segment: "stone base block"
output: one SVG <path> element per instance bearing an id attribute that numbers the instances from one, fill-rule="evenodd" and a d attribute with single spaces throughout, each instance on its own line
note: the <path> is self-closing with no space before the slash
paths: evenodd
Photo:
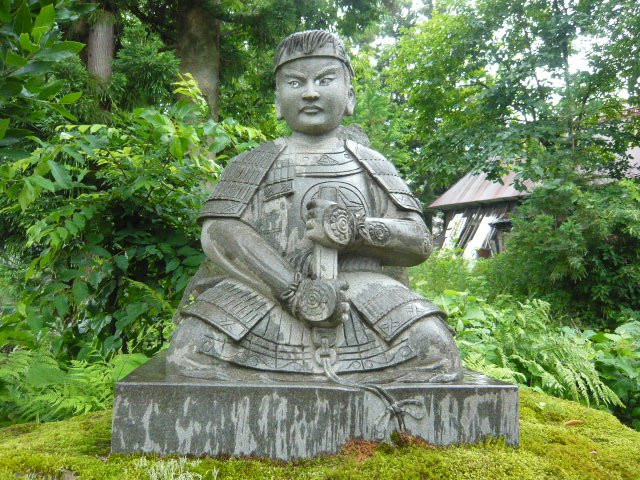
<path id="1" fill-rule="evenodd" d="M 387 440 L 398 425 L 396 418 L 382 400 L 372 393 L 331 383 L 264 383 L 222 382 L 166 375 L 164 369 L 164 358 L 160 356 L 141 367 L 117 384 L 113 419 L 112 452 L 196 455 L 255 455 L 287 460 L 337 452 L 350 439 Z M 406 430 L 433 445 L 445 445 L 476 442 L 487 437 L 504 437 L 509 444 L 519 444 L 519 401 L 517 387 L 468 371 L 462 382 L 451 384 L 389 384 L 383 385 L 402 410 Z"/>

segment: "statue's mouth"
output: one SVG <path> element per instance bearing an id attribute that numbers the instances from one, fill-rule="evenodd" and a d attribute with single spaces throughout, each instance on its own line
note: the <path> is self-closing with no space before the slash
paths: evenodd
<path id="1" fill-rule="evenodd" d="M 306 113 L 318 113 L 322 111 L 322 108 L 321 108 L 317 106 L 305 106 L 299 111 Z"/>

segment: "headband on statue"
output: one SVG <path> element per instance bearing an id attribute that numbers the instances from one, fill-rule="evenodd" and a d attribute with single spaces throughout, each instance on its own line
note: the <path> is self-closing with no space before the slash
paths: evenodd
<path id="1" fill-rule="evenodd" d="M 283 65 L 287 63 L 300 58 L 319 57 L 325 57 L 334 58 L 342 62 L 347 68 L 352 78 L 354 73 L 350 60 L 340 39 L 332 33 L 321 30 L 310 30 L 312 31 L 297 32 L 284 39 L 278 47 L 276 53 L 276 58 L 274 70 L 275 72 Z"/>

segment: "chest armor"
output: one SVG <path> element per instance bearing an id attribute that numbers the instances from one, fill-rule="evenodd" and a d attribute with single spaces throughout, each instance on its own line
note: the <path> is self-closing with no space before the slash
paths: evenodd
<path id="1" fill-rule="evenodd" d="M 362 166 L 350 152 L 343 150 L 338 152 L 281 154 L 267 175 L 264 186 L 261 190 L 262 206 L 258 221 L 258 231 L 265 238 L 285 256 L 296 255 L 311 248 L 311 242 L 305 238 L 306 206 L 311 200 L 327 197 L 345 207 L 357 215 L 372 216 L 375 209 L 375 202 L 370 178 Z"/>

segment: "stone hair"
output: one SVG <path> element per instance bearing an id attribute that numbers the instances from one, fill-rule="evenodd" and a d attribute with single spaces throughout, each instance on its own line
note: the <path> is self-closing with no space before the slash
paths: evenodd
<path id="1" fill-rule="evenodd" d="M 351 81 L 354 77 L 354 72 L 352 64 L 341 39 L 334 34 L 324 30 L 307 30 L 309 31 L 297 32 L 285 38 L 278 46 L 276 50 L 275 61 L 276 70 L 281 64 L 283 56 L 287 56 L 297 53 L 301 53 L 305 55 L 311 55 L 317 50 L 328 44 L 332 44 L 335 50 L 336 58 L 342 61 L 347 68 Z"/>

